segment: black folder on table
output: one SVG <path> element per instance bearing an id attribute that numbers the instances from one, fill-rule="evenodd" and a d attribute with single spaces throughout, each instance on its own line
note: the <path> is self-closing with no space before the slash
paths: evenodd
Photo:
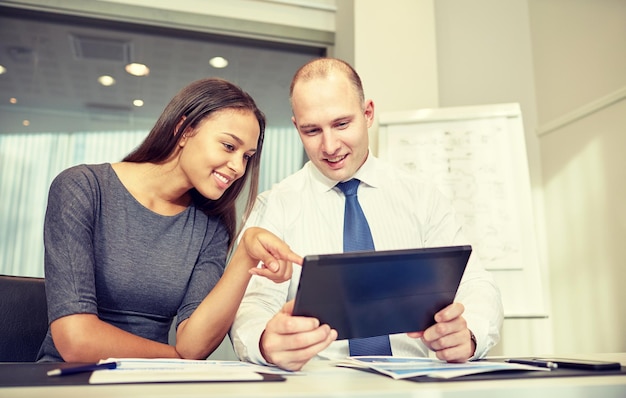
<path id="1" fill-rule="evenodd" d="M 91 372 L 79 373 L 62 376 L 48 376 L 47 372 L 54 369 L 71 367 L 84 364 L 59 362 L 17 363 L 4 362 L 0 364 L 0 388 L 7 387 L 29 387 L 40 386 L 51 387 L 55 386 L 82 385 L 90 385 Z M 237 382 L 259 382 L 284 381 L 287 379 L 281 375 L 275 374 L 258 373 L 262 376 L 261 380 L 226 380 L 206 381 L 200 380 L 195 382 L 211 383 L 216 382 L 226 382 L 230 383 Z M 41 396 L 46 397 L 45 390 L 42 389 Z M 137 384 L 154 383 L 152 382 L 141 382 Z M 177 383 L 175 382 L 165 382 L 168 383 Z"/>
<path id="2" fill-rule="evenodd" d="M 420 376 L 403 379 L 408 381 L 428 383 L 429 382 L 442 383 L 449 382 L 497 380 L 520 379 L 556 378 L 567 377 L 606 376 L 626 376 L 626 367 L 620 366 L 621 367 L 604 370 L 585 369 L 567 368 L 559 368 L 548 371 L 538 371 L 512 370 L 481 373 L 445 379 L 426 376 Z M 505 359 L 486 359 L 490 361 L 499 360 L 501 361 Z"/>
<path id="3" fill-rule="evenodd" d="M 338 339 L 359 338 L 423 330 L 433 324 L 435 313 L 452 303 L 472 250 L 471 245 L 380 251 L 367 251 L 305 256 L 295 302 L 293 314 L 318 318 L 322 324 L 328 324 L 338 332 Z"/>

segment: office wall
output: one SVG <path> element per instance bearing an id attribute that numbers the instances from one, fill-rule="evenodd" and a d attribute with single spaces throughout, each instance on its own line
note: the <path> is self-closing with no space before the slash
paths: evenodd
<path id="1" fill-rule="evenodd" d="M 353 60 L 353 64 L 358 71 L 364 83 L 365 96 L 374 100 L 376 112 L 379 116 L 380 112 L 438 107 L 438 87 L 434 11 L 433 0 L 395 0 L 382 8 L 380 2 L 371 0 L 354 1 L 352 12 L 354 41 L 352 48 L 338 49 L 338 56 Z M 376 155 L 378 151 L 378 127 L 376 123 L 370 131 L 370 148 Z M 340 42 L 346 33 L 345 26 L 338 23 L 336 29 L 336 41 Z M 339 16 L 347 0 L 337 0 Z"/>
<path id="2" fill-rule="evenodd" d="M 553 335 L 553 350 L 558 353 L 622 351 L 626 350 L 626 294 L 622 287 L 626 281 L 625 255 L 619 246 L 626 233 L 626 214 L 624 210 L 626 166 L 623 150 L 626 146 L 626 105 L 624 99 L 626 75 L 626 2 L 619 0 L 508 0 L 473 0 L 468 2 L 437 0 L 436 5 L 437 43 L 441 106 L 517 101 L 521 103 L 524 117 L 528 157 L 538 223 L 537 228 L 546 268 L 552 310 L 548 324 L 518 320 L 505 322 L 503 342 L 506 354 L 509 335 L 515 334 L 522 345 L 530 339 L 537 341 L 527 347 L 536 351 L 543 336 Z"/>
<path id="3" fill-rule="evenodd" d="M 538 127 L 545 205 L 545 218 L 553 312 L 552 319 L 556 352 L 626 352 L 626 253 L 624 246 L 626 234 L 626 158 L 623 153 L 626 148 L 626 0 L 529 0 L 529 7 L 537 101 Z"/>

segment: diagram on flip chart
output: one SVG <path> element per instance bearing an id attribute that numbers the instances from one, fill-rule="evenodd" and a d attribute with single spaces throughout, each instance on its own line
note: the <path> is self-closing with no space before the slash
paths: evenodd
<path id="1" fill-rule="evenodd" d="M 511 113 L 511 107 L 505 107 L 506 113 L 500 105 L 495 112 L 485 112 L 485 108 L 477 108 L 481 112 L 472 112 L 471 108 L 443 108 L 420 113 L 396 114 L 380 121 L 380 157 L 418 176 L 420 180 L 436 185 L 452 202 L 464 226 L 465 233 L 472 242 L 476 251 L 486 269 L 521 269 L 527 261 L 524 255 L 527 245 L 524 234 L 529 227 L 532 231 L 532 215 L 530 203 L 530 191 L 521 117 L 518 107 L 512 107 L 518 112 Z"/>

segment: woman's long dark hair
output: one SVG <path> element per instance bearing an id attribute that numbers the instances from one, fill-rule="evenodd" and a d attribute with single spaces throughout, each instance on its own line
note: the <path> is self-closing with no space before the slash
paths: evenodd
<path id="1" fill-rule="evenodd" d="M 204 197 L 194 187 L 190 192 L 194 204 L 208 215 L 219 217 L 226 227 L 229 235 L 229 245 L 232 245 L 236 235 L 237 222 L 236 211 L 236 202 L 250 175 L 250 187 L 243 220 L 248 216 L 258 192 L 258 185 L 260 162 L 266 122 L 264 115 L 250 95 L 234 84 L 220 78 L 205 78 L 191 83 L 174 96 L 164 110 L 147 137 L 137 148 L 122 160 L 129 162 L 141 163 L 148 162 L 158 164 L 166 162 L 175 153 L 183 132 L 194 129 L 202 120 L 218 111 L 229 109 L 253 112 L 259 123 L 260 132 L 255 155 L 249 160 L 244 175 L 233 183 L 231 187 L 216 201 Z"/>

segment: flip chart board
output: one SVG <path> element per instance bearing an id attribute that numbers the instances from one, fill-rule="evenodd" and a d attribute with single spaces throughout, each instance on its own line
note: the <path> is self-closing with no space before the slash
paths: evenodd
<path id="1" fill-rule="evenodd" d="M 451 199 L 464 224 L 464 229 L 486 269 L 521 269 L 530 262 L 536 261 L 535 235 L 531 202 L 531 194 L 521 112 L 518 104 L 499 104 L 483 106 L 426 109 L 409 112 L 381 113 L 379 123 L 379 157 L 419 176 L 421 180 L 436 184 L 442 192 Z"/>

